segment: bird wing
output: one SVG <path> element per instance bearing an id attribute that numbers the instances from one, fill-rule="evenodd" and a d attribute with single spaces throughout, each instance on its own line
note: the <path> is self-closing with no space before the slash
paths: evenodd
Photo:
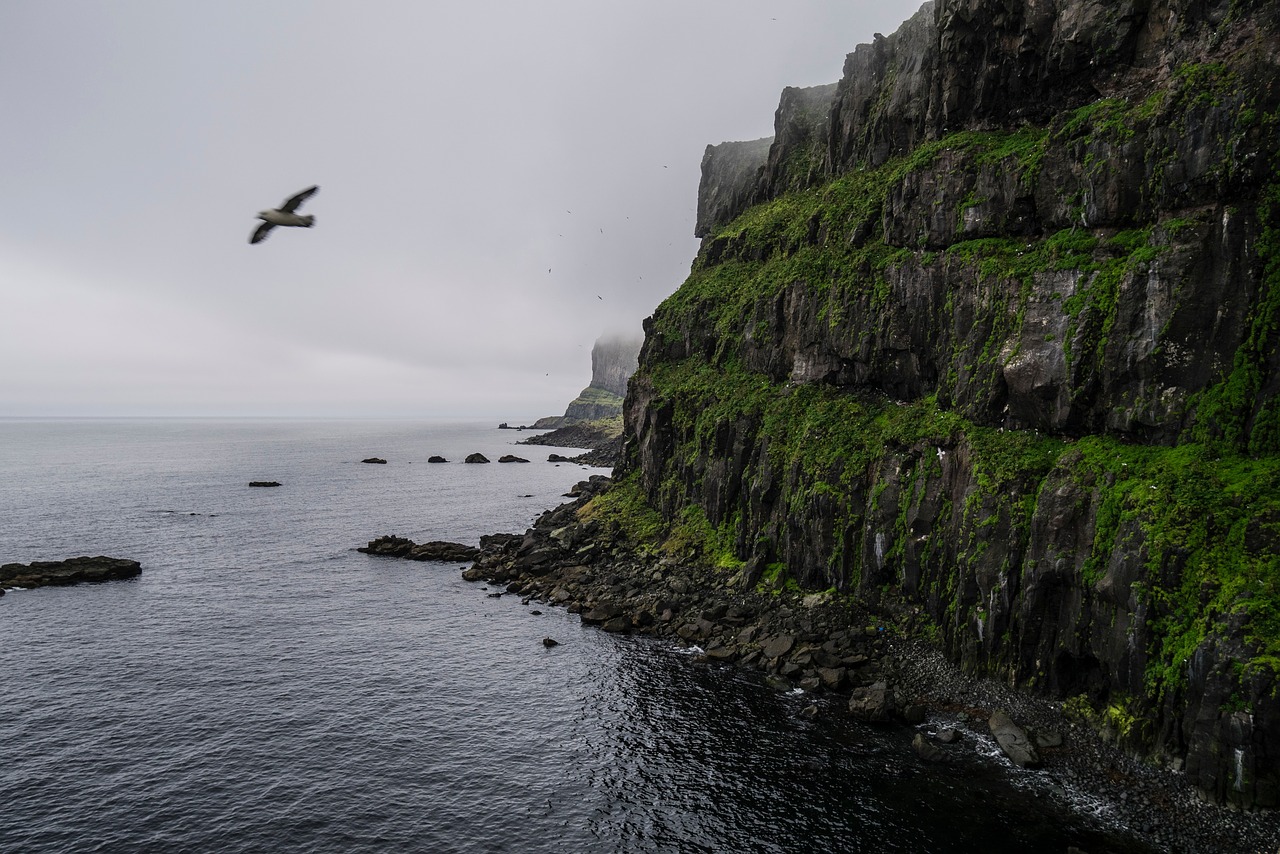
<path id="1" fill-rule="evenodd" d="M 268 233 L 274 228 L 274 224 L 267 222 L 262 222 L 252 235 L 249 242 L 255 244 L 260 242 L 267 237 Z"/>
<path id="2" fill-rule="evenodd" d="M 285 213 L 290 213 L 295 211 L 302 203 L 313 195 L 318 191 L 318 184 L 302 191 L 291 197 L 285 201 L 279 210 Z"/>

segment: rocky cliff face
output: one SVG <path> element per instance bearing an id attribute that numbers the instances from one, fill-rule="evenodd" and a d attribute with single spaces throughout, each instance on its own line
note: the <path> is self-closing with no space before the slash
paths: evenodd
<path id="1" fill-rule="evenodd" d="M 590 384 L 569 404 L 563 417 L 553 426 L 563 426 L 571 423 L 616 417 L 620 414 L 629 379 L 636 371 L 642 340 L 637 336 L 603 336 L 594 343 L 592 351 L 592 376 Z M 549 420 L 545 419 L 538 424 L 543 425 Z"/>
<path id="2" fill-rule="evenodd" d="M 1246 807 L 1280 805 L 1280 228 L 1280 7 L 1269 0 L 941 0 L 926 5 L 896 33 L 853 51 L 836 86 L 783 93 L 773 140 L 710 147 L 704 158 L 697 227 L 704 242 L 689 279 L 646 323 L 646 341 L 625 408 L 626 455 L 616 475 L 670 521 L 705 518 L 709 542 L 753 584 L 765 573 L 814 589 L 833 588 L 898 610 L 904 623 L 931 634 L 964 667 L 1064 699 L 1124 746 L 1185 771 L 1209 797 Z"/>

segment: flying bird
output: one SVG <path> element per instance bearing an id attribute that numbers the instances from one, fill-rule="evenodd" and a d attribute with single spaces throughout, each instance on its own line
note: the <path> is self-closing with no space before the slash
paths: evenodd
<path id="1" fill-rule="evenodd" d="M 313 227 L 315 220 L 314 215 L 300 215 L 295 212 L 299 206 L 318 191 L 318 186 L 312 186 L 287 199 L 278 209 L 269 209 L 258 212 L 257 217 L 263 221 L 252 234 L 249 243 L 254 244 L 263 241 L 274 226 Z"/>

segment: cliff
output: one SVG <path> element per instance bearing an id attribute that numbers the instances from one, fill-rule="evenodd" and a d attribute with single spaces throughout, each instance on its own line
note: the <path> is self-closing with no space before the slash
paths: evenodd
<path id="1" fill-rule="evenodd" d="M 568 406 L 563 416 L 555 416 L 541 419 L 533 426 L 558 428 L 576 423 L 614 418 L 620 415 L 629 380 L 636 370 L 642 342 L 639 336 L 607 335 L 596 340 L 591 352 L 592 372 L 590 383 Z"/>
<path id="2" fill-rule="evenodd" d="M 772 140 L 709 147 L 703 161 L 696 232 L 704 240 L 688 280 L 645 323 L 646 339 L 624 408 L 625 449 L 614 478 L 673 529 L 702 531 L 701 554 L 745 586 L 788 579 L 803 589 L 834 589 L 896 613 L 904 626 L 928 635 L 966 669 L 1060 699 L 1128 749 L 1183 772 L 1210 798 L 1247 808 L 1280 804 L 1280 249 L 1280 9 L 1272 0 L 941 0 L 924 6 L 896 33 L 853 51 L 836 86 L 783 92 Z"/>

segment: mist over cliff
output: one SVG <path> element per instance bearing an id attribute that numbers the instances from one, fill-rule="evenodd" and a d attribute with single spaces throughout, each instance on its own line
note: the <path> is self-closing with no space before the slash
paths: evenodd
<path id="1" fill-rule="evenodd" d="M 907 628 L 933 637 L 962 667 L 1062 699 L 1124 747 L 1189 776 L 1208 798 L 1247 807 L 1280 805 L 1280 273 L 1280 10 L 1265 0 L 940 0 L 926 4 L 896 32 L 852 51 L 835 85 L 783 91 L 771 140 L 709 146 L 703 161 L 696 232 L 704 240 L 687 282 L 646 321 L 646 341 L 625 403 L 625 451 L 616 479 L 673 526 L 696 515 L 706 523 L 703 551 L 744 587 L 780 577 L 812 590 L 832 589 L 895 612 Z"/>

